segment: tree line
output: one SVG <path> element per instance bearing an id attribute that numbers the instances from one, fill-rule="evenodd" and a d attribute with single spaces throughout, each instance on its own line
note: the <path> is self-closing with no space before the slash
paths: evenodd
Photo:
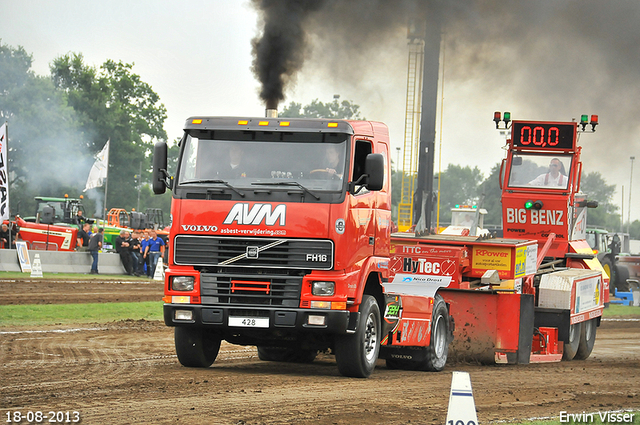
<path id="1" fill-rule="evenodd" d="M 112 60 L 108 60 L 98 67 L 87 64 L 81 53 L 69 53 L 55 58 L 50 65 L 50 75 L 36 75 L 32 69 L 33 57 L 22 47 L 14 47 L 4 44 L 0 41 L 0 118 L 9 125 L 9 161 L 10 209 L 12 215 L 31 216 L 35 210 L 34 196 L 62 197 L 66 194 L 73 198 L 82 195 L 90 169 L 98 152 L 110 140 L 107 205 L 102 205 L 104 198 L 104 187 L 87 191 L 84 195 L 85 216 L 99 216 L 104 209 L 114 207 L 132 209 L 161 208 L 169 213 L 170 196 L 160 197 L 153 196 L 149 186 L 152 148 L 155 142 L 168 139 L 164 127 L 166 109 L 150 85 L 133 72 L 133 64 Z"/>

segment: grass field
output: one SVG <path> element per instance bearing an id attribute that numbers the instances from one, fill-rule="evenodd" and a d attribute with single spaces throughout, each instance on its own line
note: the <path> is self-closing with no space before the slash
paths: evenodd
<path id="1" fill-rule="evenodd" d="M 0 272 L 0 280 L 23 279 L 41 279 L 50 280 L 54 279 L 67 280 L 85 280 L 89 281 L 94 280 L 99 280 L 103 281 L 108 280 L 116 280 L 120 281 L 124 280 L 139 281 L 147 281 L 150 279 L 146 277 L 139 277 L 124 275 L 112 275 L 104 274 L 96 275 L 76 273 L 43 273 L 43 278 L 31 278 L 30 273 L 12 272 Z"/>
<path id="2" fill-rule="evenodd" d="M 80 323 L 104 323 L 114 321 L 130 319 L 162 320 L 162 302 L 154 301 L 146 302 L 110 303 L 64 304 L 32 305 L 12 305 L 0 306 L 0 327 L 29 326 Z"/>

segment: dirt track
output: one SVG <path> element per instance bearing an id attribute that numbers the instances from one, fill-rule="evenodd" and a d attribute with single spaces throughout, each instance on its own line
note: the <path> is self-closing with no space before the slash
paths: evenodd
<path id="1" fill-rule="evenodd" d="M 443 373 L 410 372 L 386 369 L 382 360 L 370 379 L 363 380 L 343 378 L 338 373 L 333 356 L 321 354 L 312 365 L 259 362 L 254 348 L 224 344 L 218 359 L 210 369 L 200 370 L 181 367 L 175 357 L 172 331 L 160 322 L 125 321 L 117 323 L 26 329 L 0 327 L 0 413 L 4 422 L 8 411 L 79 411 L 84 424 L 156 423 L 223 424 L 283 423 L 324 424 L 381 423 L 399 424 L 445 423 L 452 370 L 461 370 L 470 372 L 479 422 L 558 416 L 560 411 L 578 413 L 640 408 L 640 322 L 606 321 L 599 330 L 592 358 L 582 361 L 514 366 L 482 366 L 471 364 L 449 364 Z M 100 292 L 93 298 L 85 294 L 80 302 L 113 301 L 106 293 L 126 291 L 131 294 L 138 292 L 158 301 L 163 288 L 158 283 L 86 284 L 79 292 L 77 286 L 65 283 L 77 293 Z M 60 284 L 43 282 L 30 290 L 42 294 L 42 300 L 54 300 L 58 295 L 47 294 L 47 287 L 67 300 L 75 298 L 63 295 Z M 0 304 L 4 304 L 11 291 L 0 282 Z"/>

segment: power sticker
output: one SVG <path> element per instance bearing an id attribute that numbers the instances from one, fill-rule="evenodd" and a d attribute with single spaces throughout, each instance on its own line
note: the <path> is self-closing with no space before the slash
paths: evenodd
<path id="1" fill-rule="evenodd" d="M 510 248 L 496 247 L 475 247 L 472 252 L 472 267 L 475 269 L 498 270 L 507 271 L 511 269 L 511 263 L 512 257 Z"/>

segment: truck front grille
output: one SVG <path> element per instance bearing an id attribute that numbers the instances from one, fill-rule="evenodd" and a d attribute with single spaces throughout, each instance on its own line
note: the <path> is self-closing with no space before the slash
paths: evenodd
<path id="1" fill-rule="evenodd" d="M 174 243 L 174 263 L 180 265 L 230 267 L 243 267 L 270 268 L 330 270 L 333 266 L 333 242 L 329 240 L 303 239 L 247 238 L 189 235 L 176 235 Z"/>

